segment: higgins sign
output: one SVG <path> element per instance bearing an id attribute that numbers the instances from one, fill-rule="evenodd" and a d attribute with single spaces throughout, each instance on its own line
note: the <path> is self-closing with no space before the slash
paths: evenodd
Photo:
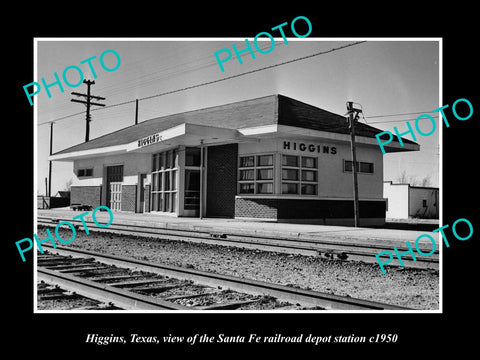
<path id="1" fill-rule="evenodd" d="M 336 147 L 313 144 L 303 143 L 299 143 L 291 141 L 283 141 L 283 149 L 285 150 L 302 151 L 314 153 L 314 152 L 319 153 L 335 154 L 338 152 L 337 151 Z"/>

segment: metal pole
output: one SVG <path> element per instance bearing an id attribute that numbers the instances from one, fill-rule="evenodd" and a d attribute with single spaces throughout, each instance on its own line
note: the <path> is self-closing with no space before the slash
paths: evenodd
<path id="1" fill-rule="evenodd" d="M 48 186 L 48 192 L 47 196 L 51 196 L 51 188 L 52 166 L 52 162 L 50 159 L 49 163 L 49 167 Z M 50 151 L 49 155 L 51 156 L 53 152 L 53 122 L 51 122 L 50 125 Z"/>
<path id="2" fill-rule="evenodd" d="M 200 151 L 201 149 L 200 156 L 200 189 L 199 214 L 199 218 L 202 219 L 203 217 L 203 212 L 204 194 L 203 187 L 204 183 L 203 178 L 204 156 L 204 153 L 203 138 L 200 142 Z"/>

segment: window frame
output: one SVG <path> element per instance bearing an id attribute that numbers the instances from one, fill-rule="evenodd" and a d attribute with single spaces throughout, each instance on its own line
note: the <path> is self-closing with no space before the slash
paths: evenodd
<path id="1" fill-rule="evenodd" d="M 78 168 L 77 171 L 77 176 L 78 178 L 93 177 L 93 173 L 94 171 L 93 167 L 89 168 Z M 84 172 L 83 176 L 82 174 L 81 176 L 80 172 Z M 90 174 L 87 173 L 90 172 Z"/>
<path id="2" fill-rule="evenodd" d="M 238 156 L 237 181 L 237 195 L 274 195 L 276 186 L 275 183 L 276 153 L 272 152 L 266 152 L 264 153 L 246 154 L 242 154 Z M 260 170 L 271 170 L 271 178 L 260 179 Z M 263 184 L 271 185 L 272 192 L 259 192 L 260 185 Z M 241 174 L 247 171 L 253 171 L 253 179 L 242 179 Z M 264 165 L 260 165 L 260 158 L 270 156 L 271 158 L 270 164 Z M 253 156 L 253 164 L 246 161 L 246 166 L 242 166 L 242 158 L 249 158 Z M 253 184 L 253 192 L 242 192 L 242 185 L 251 187 Z"/>
<path id="3" fill-rule="evenodd" d="M 170 213 L 176 213 L 178 210 L 177 205 L 179 186 L 179 154 L 180 152 L 178 148 L 168 150 L 152 154 L 151 174 L 152 178 L 151 185 L 151 211 Z M 167 183 L 169 185 L 167 190 L 166 187 Z M 167 201 L 169 210 L 167 210 Z"/>
<path id="4" fill-rule="evenodd" d="M 309 197 L 318 196 L 319 168 L 319 164 L 318 157 L 314 156 L 293 155 L 287 154 L 282 154 L 281 163 L 281 177 L 280 181 L 281 185 L 281 195 L 293 195 Z M 284 171 L 296 171 L 296 179 L 292 179 L 284 178 Z M 304 171 L 313 173 L 315 180 L 312 181 L 303 179 Z M 314 193 L 312 194 L 303 193 L 303 186 L 314 186 Z M 284 192 L 284 184 L 288 187 L 288 186 L 296 185 L 296 192 Z M 314 159 L 314 166 L 312 167 L 305 165 L 304 159 Z M 287 158 L 296 158 L 296 166 L 289 164 Z"/>
<path id="5" fill-rule="evenodd" d="M 373 162 L 361 161 L 357 161 L 357 174 L 374 174 L 375 172 L 375 167 Z M 343 159 L 343 172 L 347 172 L 349 173 L 353 172 L 353 161 L 351 160 Z M 362 163 L 363 165 L 368 164 L 369 168 L 370 166 L 372 171 L 361 171 Z M 346 163 L 350 163 L 351 168 L 349 171 L 346 167 Z"/>

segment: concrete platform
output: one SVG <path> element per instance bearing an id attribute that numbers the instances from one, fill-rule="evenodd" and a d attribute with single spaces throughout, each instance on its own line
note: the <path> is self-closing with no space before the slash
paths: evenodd
<path id="1" fill-rule="evenodd" d="M 171 229 L 202 230 L 213 232 L 218 232 L 249 235 L 255 234 L 259 235 L 285 237 L 296 239 L 300 238 L 336 240 L 340 243 L 345 240 L 366 243 L 373 243 L 384 242 L 390 245 L 403 247 L 407 240 L 413 245 L 418 236 L 427 233 L 436 240 L 438 250 L 439 234 L 428 231 L 382 228 L 358 228 L 341 226 L 278 223 L 272 222 L 247 221 L 232 219 L 208 218 L 200 219 L 196 218 L 174 217 L 148 213 L 143 214 L 120 212 L 114 212 L 113 223 L 150 226 L 154 227 Z M 67 220 L 86 212 L 84 211 L 74 211 L 69 208 L 56 208 L 54 209 L 37 209 L 37 216 L 53 217 Z M 102 211 L 96 211 L 96 218 L 101 224 L 109 221 L 109 213 Z M 90 210 L 85 220 L 92 220 Z"/>

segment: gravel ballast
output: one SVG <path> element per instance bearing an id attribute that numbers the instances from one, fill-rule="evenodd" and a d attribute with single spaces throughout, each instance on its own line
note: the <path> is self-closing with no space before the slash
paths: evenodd
<path id="1" fill-rule="evenodd" d="M 392 304 L 422 310 L 437 310 L 439 306 L 439 272 L 435 270 L 424 270 L 395 267 L 387 268 L 387 273 L 383 275 L 378 265 L 351 261 L 332 260 L 321 257 L 296 255 L 182 241 L 165 240 L 160 238 L 149 238 L 127 235 L 92 232 L 88 235 L 82 231 L 77 231 L 75 240 L 65 246 L 115 255 L 129 257 L 153 263 L 161 263 L 269 282 L 339 295 Z M 71 230 L 59 229 L 59 235 L 66 240 L 72 236 Z M 40 240 L 47 237 L 45 229 L 39 228 L 37 233 Z"/>

